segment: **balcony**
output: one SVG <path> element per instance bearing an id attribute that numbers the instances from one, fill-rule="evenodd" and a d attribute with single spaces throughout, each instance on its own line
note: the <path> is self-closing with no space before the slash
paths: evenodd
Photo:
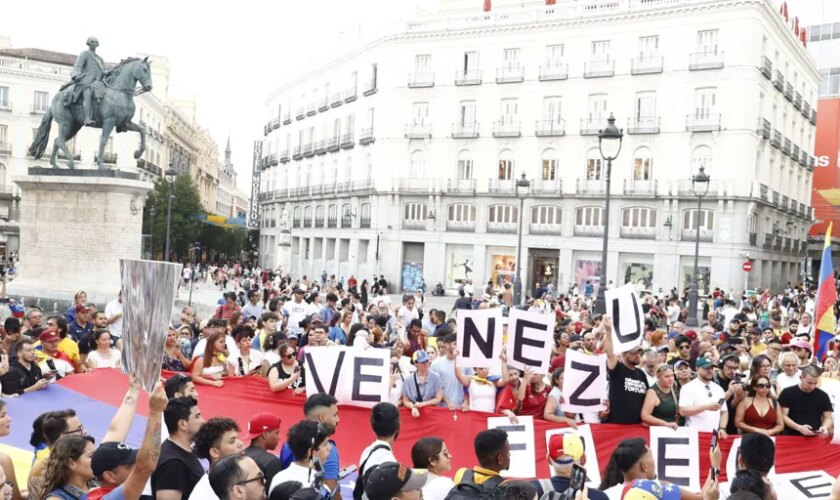
<path id="1" fill-rule="evenodd" d="M 424 219 L 402 219 L 402 228 L 409 230 L 425 230 L 428 222 Z"/>
<path id="2" fill-rule="evenodd" d="M 803 101 L 803 105 L 801 110 L 802 116 L 806 118 L 806 119 L 810 118 L 810 114 L 811 110 L 810 104 L 806 101 Z"/>
<path id="3" fill-rule="evenodd" d="M 373 128 L 362 128 L 360 132 L 359 144 L 364 146 L 365 145 L 369 145 L 375 141 Z"/>
<path id="4" fill-rule="evenodd" d="M 289 162 L 289 150 L 287 149 L 283 149 L 279 154 L 279 162 L 281 163 L 285 163 Z"/>
<path id="5" fill-rule="evenodd" d="M 371 218 L 368 214 L 367 216 L 363 215 L 360 219 L 360 222 L 359 227 L 362 228 L 370 228 L 371 226 Z"/>
<path id="6" fill-rule="evenodd" d="M 374 184 L 373 179 L 364 179 L 366 180 L 351 181 L 348 187 L 348 191 L 352 193 L 363 193 L 370 192 L 374 190 Z"/>
<path id="7" fill-rule="evenodd" d="M 802 109 L 802 97 L 801 93 L 797 92 L 794 93 L 794 97 L 793 104 L 795 109 L 801 111 Z"/>
<path id="8" fill-rule="evenodd" d="M 761 56 L 759 64 L 759 69 L 761 73 L 766 79 L 771 80 L 772 78 L 772 61 L 766 56 Z"/>
<path id="9" fill-rule="evenodd" d="M 486 225 L 486 231 L 489 233 L 517 233 L 518 222 L 492 222 L 488 221 Z"/>
<path id="10" fill-rule="evenodd" d="M 352 228 L 352 217 L 348 214 L 343 214 L 341 218 L 341 228 Z"/>
<path id="11" fill-rule="evenodd" d="M 612 77 L 614 73 L 615 60 L 607 60 L 605 61 L 589 61 L 584 63 L 584 78 L 589 78 Z"/>
<path id="12" fill-rule="evenodd" d="M 117 164 L 118 154 L 110 152 L 105 152 L 102 159 L 104 164 Z M 94 159 L 94 163 L 98 163 L 98 154 L 95 154 Z"/>
<path id="13" fill-rule="evenodd" d="M 603 127 L 606 122 L 606 118 L 597 114 L 596 116 L 591 116 L 588 118 L 581 119 L 580 124 L 580 135 L 586 136 L 591 135 L 598 135 L 599 132 Z"/>
<path id="14" fill-rule="evenodd" d="M 479 125 L 478 121 L 473 123 L 454 123 L 452 127 L 452 139 L 462 139 L 479 138 Z"/>
<path id="15" fill-rule="evenodd" d="M 772 249 L 773 245 L 774 237 L 772 233 L 764 233 L 764 240 L 762 246 L 763 249 L 768 250 Z"/>
<path id="16" fill-rule="evenodd" d="M 345 93 L 344 102 L 349 103 L 354 102 L 357 98 L 357 89 L 355 85 L 346 89 Z"/>
<path id="17" fill-rule="evenodd" d="M 773 205 L 778 208 L 780 203 L 780 193 L 774 190 L 773 190 L 771 194 L 771 200 Z"/>
<path id="18" fill-rule="evenodd" d="M 538 137 L 556 137 L 565 136 L 565 120 L 561 118 L 554 120 L 549 120 L 537 121 L 535 127 L 535 135 Z"/>
<path id="19" fill-rule="evenodd" d="M 551 224 L 543 224 L 531 222 L 529 226 L 529 234 L 540 235 L 561 235 L 563 227 L 561 223 Z"/>
<path id="20" fill-rule="evenodd" d="M 314 151 L 313 144 L 311 143 L 307 143 L 303 146 L 302 155 L 305 158 L 310 158 L 314 156 Z"/>
<path id="21" fill-rule="evenodd" d="M 270 166 L 274 166 L 278 165 L 278 159 L 276 154 L 269 154 L 265 159 L 265 161 L 266 165 Z"/>
<path id="22" fill-rule="evenodd" d="M 327 227 L 330 228 L 337 228 L 338 226 L 338 222 L 337 217 L 329 217 L 327 221 Z"/>
<path id="23" fill-rule="evenodd" d="M 656 239 L 656 227 L 639 227 L 627 226 L 622 224 L 620 227 L 620 237 L 628 239 Z"/>
<path id="24" fill-rule="evenodd" d="M 476 188 L 476 179 L 447 179 L 446 191 L 450 194 L 475 194 Z"/>
<path id="25" fill-rule="evenodd" d="M 316 155 L 322 155 L 326 154 L 327 150 L 326 149 L 326 141 L 322 140 L 318 140 L 320 141 L 315 141 L 313 148 Z"/>
<path id="26" fill-rule="evenodd" d="M 606 183 L 602 180 L 591 180 L 579 178 L 576 184 L 576 193 L 580 196 L 604 196 L 606 192 Z"/>
<path id="27" fill-rule="evenodd" d="M 513 179 L 489 179 L 488 184 L 488 192 L 492 194 L 514 194 L 516 181 Z"/>
<path id="28" fill-rule="evenodd" d="M 628 127 L 627 132 L 630 134 L 656 134 L 660 133 L 660 117 L 656 116 L 657 117 L 633 117 L 628 119 Z"/>
<path id="29" fill-rule="evenodd" d="M 30 114 L 33 115 L 44 115 L 48 111 L 49 107 L 48 105 L 41 105 L 37 104 L 30 107 Z"/>
<path id="30" fill-rule="evenodd" d="M 759 118 L 757 124 L 756 133 L 762 138 L 766 140 L 770 138 L 771 131 L 770 124 L 768 120 L 763 118 Z"/>
<path id="31" fill-rule="evenodd" d="M 553 62 L 540 67 L 538 77 L 539 81 L 547 81 L 566 80 L 568 77 L 568 64 L 559 62 Z"/>
<path id="32" fill-rule="evenodd" d="M 339 151 L 340 147 L 339 142 L 339 138 L 338 136 L 332 137 L 326 140 L 326 148 L 327 152 L 335 152 Z"/>
<path id="33" fill-rule="evenodd" d="M 790 156 L 794 161 L 798 162 L 800 157 L 800 150 L 799 146 L 794 144 L 791 151 Z"/>
<path id="34" fill-rule="evenodd" d="M 496 84 L 515 83 L 520 83 L 524 81 L 524 67 L 505 67 L 503 68 L 497 68 L 496 73 Z"/>
<path id="35" fill-rule="evenodd" d="M 784 92 L 784 83 L 785 85 L 784 75 L 778 70 L 776 70 L 776 76 L 774 80 L 773 81 L 773 85 L 778 91 L 783 92 Z"/>
<path id="36" fill-rule="evenodd" d="M 285 125 L 287 125 L 291 123 L 292 121 L 290 112 L 286 112 L 283 116 L 282 123 Z"/>
<path id="37" fill-rule="evenodd" d="M 517 138 L 521 136 L 521 123 L 517 121 L 516 122 L 508 121 L 501 121 L 497 122 L 494 122 L 492 135 L 496 138 Z"/>
<path id="38" fill-rule="evenodd" d="M 341 139 L 339 145 L 341 149 L 349 149 L 354 147 L 355 143 L 354 139 L 354 135 L 351 131 L 351 133 L 346 133 L 341 135 Z"/>
<path id="39" fill-rule="evenodd" d="M 473 219 L 472 221 L 466 220 L 462 221 L 454 220 L 447 220 L 446 225 L 446 231 L 469 232 L 475 232 L 476 228 L 476 223 Z"/>
<path id="40" fill-rule="evenodd" d="M 325 226 L 325 222 L 323 218 L 316 218 L 314 221 L 313 227 L 316 228 L 322 228 Z"/>
<path id="41" fill-rule="evenodd" d="M 696 241 L 697 237 L 697 228 L 683 228 L 681 233 L 681 237 L 682 241 L 688 241 L 692 242 Z M 699 241 L 704 242 L 714 242 L 714 231 L 708 228 L 700 227 Z"/>
<path id="42" fill-rule="evenodd" d="M 663 66 L 664 58 L 661 56 L 649 56 L 645 57 L 635 58 L 631 60 L 631 75 L 657 74 L 663 72 Z"/>
<path id="43" fill-rule="evenodd" d="M 815 167 L 815 157 L 813 156 L 809 156 L 808 163 L 807 167 L 809 171 L 813 171 Z"/>
<path id="44" fill-rule="evenodd" d="M 3 142 L 0 142 L 0 155 L 5 156 L 10 156 L 12 153 L 12 148 L 11 144 Z"/>
<path id="45" fill-rule="evenodd" d="M 331 106 L 332 108 L 336 108 L 342 105 L 344 101 L 343 102 L 343 97 L 342 93 L 339 92 L 332 95 L 331 102 Z"/>
<path id="46" fill-rule="evenodd" d="M 404 193 L 426 193 L 430 192 L 431 184 L 430 179 L 426 178 L 413 179 L 411 178 L 399 178 L 395 180 L 394 191 Z"/>
<path id="47" fill-rule="evenodd" d="M 792 102 L 794 93 L 793 87 L 791 83 L 786 81 L 785 86 L 784 95 L 787 100 Z"/>
<path id="48" fill-rule="evenodd" d="M 154 164 L 146 161 L 142 159 L 138 159 L 136 164 L 138 169 L 145 171 L 157 177 L 162 177 L 163 173 L 161 168 Z M 74 152 L 74 160 L 80 159 L 80 154 Z"/>
<path id="49" fill-rule="evenodd" d="M 365 81 L 363 93 L 363 96 L 369 96 L 374 94 L 378 91 L 377 84 L 377 80 L 375 79 Z"/>
<path id="50" fill-rule="evenodd" d="M 754 232 L 750 232 L 752 233 L 749 233 L 749 244 L 752 246 L 757 246 L 758 234 Z"/>
<path id="51" fill-rule="evenodd" d="M 280 126 L 280 117 L 273 119 L 269 122 L 272 130 L 274 129 L 278 129 Z"/>
<path id="52" fill-rule="evenodd" d="M 558 178 L 559 179 L 534 179 L 530 181 L 530 193 L 533 195 L 558 195 L 562 194 L 562 180 Z"/>
<path id="53" fill-rule="evenodd" d="M 783 140 L 781 150 L 783 155 L 789 156 L 791 151 L 791 140 L 785 137 Z"/>
<path id="54" fill-rule="evenodd" d="M 60 148 L 57 153 L 57 158 L 67 161 L 68 157 Z M 81 161 L 81 156 L 80 152 L 76 151 L 71 153 L 72 157 L 74 161 Z M 154 165 L 145 161 L 141 159 L 137 159 L 138 167 L 142 160 L 146 166 L 154 167 Z M 3 149 L 0 145 L 0 155 L 3 154 Z M 9 146 L 9 154 L 11 154 L 11 146 Z"/>
<path id="55" fill-rule="evenodd" d="M 12 103 L 9 101 L 3 101 L 1 102 L 0 103 L 0 112 L 12 112 L 13 108 Z"/>
<path id="56" fill-rule="evenodd" d="M 789 211 L 790 204 L 790 200 L 788 196 L 782 196 L 781 199 L 780 209 L 784 211 Z"/>
<path id="57" fill-rule="evenodd" d="M 724 51 L 716 51 L 714 52 L 698 52 L 690 54 L 689 70 L 691 71 L 717 69 L 724 67 Z"/>
<path id="58" fill-rule="evenodd" d="M 455 80 L 454 85 L 459 86 L 480 85 L 482 82 L 482 74 L 481 70 L 474 69 L 472 70 L 462 70 L 456 71 Z"/>
<path id="59" fill-rule="evenodd" d="M 719 114 L 706 113 L 704 114 L 687 115 L 686 130 L 692 132 L 706 132 L 721 131 L 721 115 Z"/>
<path id="60" fill-rule="evenodd" d="M 305 112 L 305 108 L 301 106 L 296 109 L 296 111 L 295 116 L 296 120 L 300 120 L 304 119 L 306 115 Z"/>
<path id="61" fill-rule="evenodd" d="M 801 166 L 806 167 L 808 164 L 808 160 L 809 156 L 805 150 L 804 149 L 800 151 L 800 155 L 799 162 Z"/>
<path id="62" fill-rule="evenodd" d="M 812 125 L 816 125 L 817 123 L 817 112 L 815 108 L 811 108 L 811 114 L 809 120 L 809 121 Z"/>
<path id="63" fill-rule="evenodd" d="M 408 74 L 408 88 L 429 88 L 434 87 L 435 82 L 434 73 L 426 72 L 416 72 Z"/>
<path id="64" fill-rule="evenodd" d="M 292 160 L 301 160 L 302 158 L 302 148 L 301 146 L 297 146 L 293 148 Z"/>
<path id="65" fill-rule="evenodd" d="M 314 101 L 307 105 L 307 116 L 315 116 L 317 113 L 317 103 L 318 102 Z"/>
<path id="66" fill-rule="evenodd" d="M 418 123 L 405 124 L 405 138 L 410 139 L 430 139 L 432 134 L 432 129 L 431 124 Z"/>
<path id="67" fill-rule="evenodd" d="M 623 194 L 626 196 L 631 196 L 654 197 L 657 195 L 657 180 L 639 180 L 625 179 L 623 183 Z"/>
<path id="68" fill-rule="evenodd" d="M 781 141 L 782 139 L 781 132 L 778 130 L 773 129 L 772 134 L 771 145 L 776 148 L 779 149 L 781 146 Z"/>

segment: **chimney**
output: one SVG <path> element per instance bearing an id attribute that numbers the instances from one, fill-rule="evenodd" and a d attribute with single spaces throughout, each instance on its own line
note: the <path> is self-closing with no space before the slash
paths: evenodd
<path id="1" fill-rule="evenodd" d="M 491 2 L 493 1 L 491 0 L 484 0 L 484 4 L 483 9 L 484 12 L 490 12 L 492 8 Z"/>

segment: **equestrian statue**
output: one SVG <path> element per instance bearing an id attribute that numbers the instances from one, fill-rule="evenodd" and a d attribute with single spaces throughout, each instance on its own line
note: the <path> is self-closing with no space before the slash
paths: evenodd
<path id="1" fill-rule="evenodd" d="M 33 142 L 29 149 L 29 154 L 36 159 L 41 158 L 48 143 L 52 120 L 58 122 L 59 132 L 54 141 L 49 164 L 58 169 L 56 159 L 59 148 L 65 154 L 68 168 L 74 169 L 73 156 L 67 147 L 67 141 L 73 138 L 84 125 L 102 129 L 97 156 L 97 167 L 104 171 L 103 154 L 111 133 L 115 128 L 117 133 L 128 131 L 140 132 L 140 148 L 134 152 L 134 159 L 140 158 L 145 150 L 145 128 L 131 121 L 135 111 L 134 96 L 152 90 L 149 58 L 127 58 L 108 71 L 104 62 L 96 52 L 99 42 L 94 36 L 86 40 L 89 49 L 79 55 L 73 69 L 70 82 L 61 87 L 59 93 L 54 96 L 49 109 L 42 120 Z M 135 90 L 138 81 L 142 88 Z"/>

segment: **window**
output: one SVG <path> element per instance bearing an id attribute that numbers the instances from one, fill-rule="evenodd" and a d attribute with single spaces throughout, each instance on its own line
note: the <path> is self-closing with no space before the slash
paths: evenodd
<path id="1" fill-rule="evenodd" d="M 656 126 L 656 92 L 639 92 L 636 96 L 634 115 L 635 122 L 641 126 Z"/>
<path id="2" fill-rule="evenodd" d="M 372 131 L 374 127 L 374 108 L 372 107 L 367 110 L 366 117 L 366 128 Z"/>
<path id="3" fill-rule="evenodd" d="M 603 207 L 581 207 L 576 210 L 575 224 L 578 226 L 591 227 L 602 227 L 603 223 Z"/>
<path id="4" fill-rule="evenodd" d="M 705 167 L 707 176 L 709 174 L 712 158 L 712 150 L 707 146 L 699 146 L 692 151 L 691 166 L 692 172 L 697 172 L 701 166 Z"/>
<path id="5" fill-rule="evenodd" d="M 642 36 L 644 37 L 639 37 L 638 48 L 639 59 L 645 60 L 658 56 L 659 52 L 658 44 L 659 38 L 658 36 Z"/>
<path id="6" fill-rule="evenodd" d="M 312 207 L 307 205 L 304 209 L 304 227 L 311 227 L 314 225 L 313 212 Z"/>
<path id="7" fill-rule="evenodd" d="M 463 126 L 471 126 L 475 124 L 476 116 L 476 101 L 461 101 L 459 105 L 459 124 Z"/>
<path id="8" fill-rule="evenodd" d="M 35 111 L 40 111 L 44 112 L 48 109 L 49 105 L 49 93 L 40 91 L 34 91 L 34 104 L 33 106 Z"/>
<path id="9" fill-rule="evenodd" d="M 546 126 L 555 125 L 560 125 L 562 122 L 561 114 L 562 102 L 562 97 L 545 97 L 543 100 L 543 122 Z"/>
<path id="10" fill-rule="evenodd" d="M 457 180 L 469 180 L 473 178 L 473 160 L 469 151 L 464 150 L 459 153 L 457 163 Z"/>
<path id="11" fill-rule="evenodd" d="M 696 231 L 699 223 L 701 231 L 712 231 L 714 227 L 714 212 L 711 210 L 700 210 L 698 215 L 698 209 L 688 210 L 684 211 L 683 224 L 683 230 L 692 230 Z"/>
<path id="12" fill-rule="evenodd" d="M 835 68 L 828 68 L 820 71 L 822 78 L 818 92 L 819 96 L 831 96 L 840 94 L 840 67 Z"/>
<path id="13" fill-rule="evenodd" d="M 412 106 L 413 109 L 412 114 L 413 125 L 424 125 L 429 117 L 429 102 L 415 102 Z"/>
<path id="14" fill-rule="evenodd" d="M 558 66 L 564 58 L 564 44 L 558 44 L 556 45 L 550 45 L 546 46 L 546 65 L 550 67 Z"/>
<path id="15" fill-rule="evenodd" d="M 552 206 L 537 206 L 532 208 L 531 213 L 531 224 L 546 225 L 561 225 L 562 221 L 561 217 L 562 213 L 562 209 L 560 207 Z"/>
<path id="16" fill-rule="evenodd" d="M 514 160 L 512 151 L 508 150 L 504 150 L 499 154 L 498 167 L 498 180 L 509 180 L 513 179 Z"/>
<path id="17" fill-rule="evenodd" d="M 431 64 L 431 55 L 426 54 L 422 55 L 415 55 L 415 73 L 426 73 L 430 72 Z"/>
<path id="18" fill-rule="evenodd" d="M 323 205 L 316 206 L 315 219 L 315 227 L 323 227 L 324 223 L 325 210 Z"/>
<path id="19" fill-rule="evenodd" d="M 371 65 L 370 74 L 371 74 L 370 81 L 368 88 L 372 90 L 377 88 L 378 72 L 378 66 L 376 62 Z"/>
<path id="20" fill-rule="evenodd" d="M 8 126 L 6 125 L 0 125 L 0 145 L 4 145 L 8 143 Z"/>
<path id="21" fill-rule="evenodd" d="M 699 88 L 695 90 L 695 118 L 700 119 L 706 119 L 716 112 L 716 88 L 712 87 L 707 88 Z"/>
<path id="22" fill-rule="evenodd" d="M 345 124 L 344 133 L 352 135 L 354 131 L 354 127 L 355 115 L 353 114 L 349 114 L 346 119 Z"/>
<path id="23" fill-rule="evenodd" d="M 652 155 L 650 149 L 642 147 L 636 150 L 633 160 L 633 165 L 632 180 L 637 181 L 648 181 L 652 180 Z"/>
<path id="24" fill-rule="evenodd" d="M 697 32 L 697 51 L 704 54 L 718 54 L 718 30 L 704 30 Z"/>
<path id="25" fill-rule="evenodd" d="M 469 74 L 470 72 L 474 72 L 478 70 L 478 53 L 473 51 L 469 51 L 464 53 L 462 70 L 464 71 L 464 74 Z"/>
<path id="26" fill-rule="evenodd" d="M 547 149 L 542 153 L 541 176 L 542 181 L 553 181 L 557 179 L 558 163 L 557 155 L 555 149 Z"/>
<path id="27" fill-rule="evenodd" d="M 360 227 L 370 227 L 371 221 L 371 203 L 363 203 L 360 208 Z"/>
<path id="28" fill-rule="evenodd" d="M 634 207 L 632 208 L 627 208 L 622 211 L 622 226 L 630 228 L 656 228 L 656 210 L 654 209 L 642 207 Z"/>
<path id="29" fill-rule="evenodd" d="M 348 203 L 346 203 L 341 206 L 341 227 L 348 228 L 352 226 L 352 221 L 351 208 L 350 210 L 351 205 Z"/>
<path id="30" fill-rule="evenodd" d="M 0 108 L 9 109 L 10 105 L 9 98 L 9 87 L 0 86 Z"/>
<path id="31" fill-rule="evenodd" d="M 340 137 L 341 131 L 341 118 L 337 118 L 334 120 L 333 129 L 333 135 L 332 137 L 336 139 Z"/>
<path id="32" fill-rule="evenodd" d="M 488 208 L 488 223 L 507 224 L 516 224 L 518 221 L 518 207 L 511 205 L 493 205 Z"/>
<path id="33" fill-rule="evenodd" d="M 587 153 L 586 168 L 586 180 L 591 181 L 600 181 L 602 178 L 602 158 L 598 149 L 592 149 Z"/>
<path id="34" fill-rule="evenodd" d="M 426 205 L 421 203 L 408 203 L 404 205 L 403 220 L 409 222 L 424 222 L 426 218 Z"/>
<path id="35" fill-rule="evenodd" d="M 512 124 L 517 121 L 518 111 L 518 99 L 514 98 L 501 100 L 500 115 L 500 120 L 501 124 Z"/>
<path id="36" fill-rule="evenodd" d="M 420 150 L 416 150 L 410 154 L 410 164 L 409 177 L 412 179 L 422 179 L 425 177 L 426 155 L 424 151 Z"/>
<path id="37" fill-rule="evenodd" d="M 610 40 L 604 41 L 596 41 L 592 42 L 591 47 L 591 61 L 604 62 L 610 60 Z"/>
<path id="38" fill-rule="evenodd" d="M 504 49 L 503 56 L 503 67 L 506 69 L 518 69 L 520 66 L 520 48 L 512 48 L 510 49 Z"/>
<path id="39" fill-rule="evenodd" d="M 475 223 L 476 219 L 476 209 L 474 206 L 466 204 L 453 204 L 448 206 L 448 222 L 453 223 Z"/>
<path id="40" fill-rule="evenodd" d="M 607 105 L 607 94 L 592 94 L 588 96 L 588 104 L 587 108 L 588 112 L 587 117 L 590 123 L 597 122 L 599 123 L 603 120 L 605 120 Z"/>
<path id="41" fill-rule="evenodd" d="M 350 88 L 351 92 L 351 95 L 355 95 L 356 93 L 358 82 L 358 73 L 354 71 L 351 74 L 350 80 L 351 84 Z"/>

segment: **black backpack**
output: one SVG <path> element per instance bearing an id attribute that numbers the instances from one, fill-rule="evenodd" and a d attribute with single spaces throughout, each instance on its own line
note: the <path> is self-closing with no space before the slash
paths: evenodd
<path id="1" fill-rule="evenodd" d="M 366 484 L 371 472 L 379 466 L 372 466 L 368 471 L 365 467 L 369 460 L 377 450 L 384 449 L 391 449 L 388 445 L 380 444 L 373 448 L 366 459 L 360 466 L 358 471 L 358 475 L 353 492 L 353 500 L 362 500 L 364 493 Z"/>
<path id="2" fill-rule="evenodd" d="M 488 500 L 492 498 L 494 489 L 503 481 L 503 477 L 497 476 L 491 477 L 481 484 L 474 483 L 474 473 L 472 469 L 467 469 L 462 476 L 461 482 L 451 489 L 444 500 L 462 500 L 471 499 Z"/>

